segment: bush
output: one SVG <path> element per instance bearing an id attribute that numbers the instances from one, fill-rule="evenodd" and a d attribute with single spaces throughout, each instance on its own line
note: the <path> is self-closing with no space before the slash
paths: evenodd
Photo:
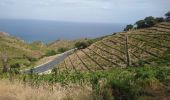
<path id="1" fill-rule="evenodd" d="M 161 17 L 159 18 L 155 18 L 151 16 L 148 17 L 147 16 L 144 20 L 140 20 L 135 23 L 136 24 L 138 29 L 141 28 L 152 27 L 153 26 L 158 22 L 163 22 L 164 20 L 165 19 Z"/>
<path id="2" fill-rule="evenodd" d="M 136 24 L 138 29 L 141 28 L 146 28 L 147 27 L 145 23 L 145 20 L 140 20 L 135 23 Z"/>
<path id="3" fill-rule="evenodd" d="M 12 68 L 20 68 L 20 64 L 18 63 L 14 63 L 16 64 L 12 64 L 11 67 Z"/>
<path id="4" fill-rule="evenodd" d="M 149 27 L 154 26 L 156 23 L 156 21 L 154 17 L 150 16 L 148 17 L 147 17 L 144 19 L 145 21 L 146 26 Z"/>
<path id="5" fill-rule="evenodd" d="M 68 50 L 68 48 L 60 48 L 59 47 L 58 52 L 62 53 Z"/>
<path id="6" fill-rule="evenodd" d="M 158 23 L 163 22 L 166 20 L 162 17 L 158 17 L 155 19 Z"/>
<path id="7" fill-rule="evenodd" d="M 170 21 L 170 11 L 169 11 L 165 14 L 166 18 L 166 21 Z"/>
<path id="8" fill-rule="evenodd" d="M 90 45 L 86 42 L 77 42 L 75 45 L 75 47 L 79 49 L 83 49 L 89 46 Z"/>
<path id="9" fill-rule="evenodd" d="M 17 74 L 21 73 L 20 72 L 20 67 L 21 67 L 19 63 L 15 63 L 15 64 L 10 65 L 10 72 Z"/>
<path id="10" fill-rule="evenodd" d="M 48 50 L 45 55 L 46 56 L 52 56 L 57 54 L 58 53 L 54 50 Z"/>
<path id="11" fill-rule="evenodd" d="M 33 62 L 37 61 L 37 58 L 31 57 L 29 57 L 29 61 L 32 62 Z"/>
<path id="12" fill-rule="evenodd" d="M 124 31 L 128 31 L 132 29 L 133 29 L 133 25 L 129 24 L 129 26 L 128 24 L 124 30 Z"/>
<path id="13" fill-rule="evenodd" d="M 104 38 L 105 37 L 99 37 L 101 38 L 91 39 L 86 39 L 86 41 L 83 41 L 75 43 L 75 48 L 82 49 L 83 49 L 98 41 Z"/>
<path id="14" fill-rule="evenodd" d="M 25 58 L 29 60 L 30 62 L 34 62 L 38 60 L 37 58 L 32 57 L 25 55 L 23 55 L 23 58 Z"/>

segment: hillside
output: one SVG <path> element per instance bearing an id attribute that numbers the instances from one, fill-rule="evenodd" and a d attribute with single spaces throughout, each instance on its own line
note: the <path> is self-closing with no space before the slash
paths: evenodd
<path id="1" fill-rule="evenodd" d="M 31 44 L 29 44 L 25 42 L 24 41 L 11 36 L 7 33 L 1 32 L 0 35 L 0 52 L 1 56 L 4 55 L 6 55 L 9 59 L 9 64 L 11 65 L 17 63 L 19 63 L 22 67 L 31 65 L 33 59 L 34 60 L 39 58 L 44 54 L 43 49 L 47 48 L 46 47 L 42 45 L 40 49 L 40 46 L 39 45 Z M 0 61 L 0 65 L 1 67 L 1 63 Z"/>
<path id="2" fill-rule="evenodd" d="M 12 90 L 11 85 L 14 87 L 19 89 L 18 91 L 24 89 L 19 85 L 20 88 L 13 83 L 19 84 L 17 80 L 20 80 L 22 85 L 26 88 L 26 93 L 30 93 L 30 91 L 37 91 L 37 93 L 42 92 L 46 94 L 50 93 L 51 97 L 56 97 L 55 93 L 56 93 L 62 89 L 69 91 L 66 89 L 71 89 L 65 96 L 65 91 L 61 93 L 65 99 L 75 99 L 79 98 L 79 96 L 85 100 L 88 98 L 88 100 L 138 100 L 169 100 L 170 96 L 170 71 L 169 67 L 170 63 L 170 23 L 165 23 L 165 22 L 156 25 L 153 27 L 142 29 L 133 30 L 126 32 L 116 33 L 96 39 L 92 41 L 90 46 L 84 49 L 79 49 L 74 52 L 52 70 L 51 74 L 38 75 L 33 73 L 29 74 L 15 74 L 9 71 L 9 75 L 7 74 L 2 74 L 1 77 L 3 78 L 7 78 L 11 81 L 10 85 L 4 88 L 0 89 L 0 91 L 7 90 L 5 89 Z M 47 49 L 39 42 L 35 42 L 28 45 L 23 42 L 19 40 L 20 41 L 17 45 L 22 42 L 24 48 L 28 46 L 27 50 L 29 50 L 32 52 L 38 51 L 43 53 L 44 49 Z M 44 58 L 40 60 L 37 63 L 45 62 L 48 58 Z M 9 95 L 5 94 L 2 94 L 5 98 L 12 95 L 8 90 Z M 33 97 L 40 94 L 29 94 L 28 97 Z M 20 97 L 18 92 L 15 93 L 18 94 L 12 97 Z M 43 95 L 42 98 L 48 98 L 48 95 Z M 9 38 L 9 36 L 5 36 L 2 38 Z M 31 85 L 32 89 L 27 91 Z M 23 97 L 28 95 L 26 94 L 20 96 Z M 76 90 L 82 88 L 79 92 Z M 26 50 L 21 48 L 18 50 Z M 70 96 L 68 94 L 72 94 L 74 95 Z M 23 54 L 29 53 L 28 51 Z M 61 89 L 57 84 L 62 87 Z M 83 90 L 89 90 L 87 92 Z M 72 87 L 75 85 L 77 87 Z M 43 90 L 40 89 L 43 88 Z"/>
<path id="3" fill-rule="evenodd" d="M 62 62 L 53 69 L 51 74 L 42 75 L 40 80 L 38 75 L 34 78 L 41 82 L 45 80 L 52 83 L 58 82 L 64 85 L 73 84 L 80 84 L 82 87 L 86 85 L 90 86 L 92 90 L 91 93 L 93 96 L 93 100 L 169 100 L 170 96 L 170 62 L 170 23 L 164 22 L 156 25 L 152 27 L 148 28 L 134 30 L 113 34 L 99 39 L 88 47 L 84 49 L 80 49 L 75 51 L 74 53 L 70 55 Z"/>
<path id="4" fill-rule="evenodd" d="M 158 24 L 153 27 L 144 29 L 133 30 L 131 31 L 114 34 L 110 36 L 108 36 L 97 42 L 92 44 L 92 45 L 85 49 L 78 50 L 68 57 L 61 63 L 57 66 L 59 70 L 80 71 L 89 71 L 104 70 L 108 70 L 116 67 L 120 67 L 124 68 L 130 66 L 138 67 L 143 66 L 163 66 L 170 65 L 170 61 L 169 63 L 170 57 L 170 23 L 164 22 L 159 24 Z"/>
<path id="5" fill-rule="evenodd" d="M 10 34 L 4 32 L 0 32 L 0 53 L 2 55 L 0 56 L 5 55 L 9 58 L 9 63 L 7 64 L 12 65 L 19 64 L 22 68 L 20 69 L 23 69 L 27 67 L 33 67 L 37 65 L 42 64 L 51 60 L 52 58 L 53 60 L 55 56 L 45 55 L 48 53 L 52 51 L 55 51 L 56 53 L 54 55 L 58 53 L 61 53 L 68 50 L 72 48 L 74 48 L 75 44 L 76 43 L 78 42 L 91 40 L 92 39 L 87 39 L 69 40 L 58 40 L 53 42 L 46 45 L 44 44 L 40 41 L 35 41 L 31 43 L 28 43 L 23 40 L 19 39 L 15 38 L 17 37 L 10 36 Z M 0 66 L 2 66 L 1 62 L 0 60 Z M 63 50 L 58 50 L 61 49 Z"/>
<path id="6" fill-rule="evenodd" d="M 69 49 L 75 48 L 74 47 L 77 42 L 87 41 L 91 39 L 78 39 L 76 40 L 57 40 L 53 42 L 48 44 L 47 47 L 53 49 L 57 50 L 61 48 L 64 48 L 68 50 Z"/>
<path id="7" fill-rule="evenodd" d="M 75 51 L 74 53 L 70 55 L 62 62 L 53 69 L 52 74 L 48 76 L 55 81 L 68 84 L 71 80 L 72 83 L 79 82 L 79 84 L 88 84 L 89 81 L 92 86 L 92 89 L 95 94 L 93 94 L 95 99 L 108 100 L 113 100 L 113 98 L 116 100 L 169 100 L 170 96 L 170 62 L 170 22 L 164 22 L 155 25 L 155 26 L 148 28 L 134 30 L 113 34 L 109 36 L 106 36 L 100 40 L 92 44 L 88 47 L 84 49 L 80 49 Z"/>

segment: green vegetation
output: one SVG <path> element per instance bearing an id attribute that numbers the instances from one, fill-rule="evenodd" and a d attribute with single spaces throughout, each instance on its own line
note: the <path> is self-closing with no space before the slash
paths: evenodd
<path id="1" fill-rule="evenodd" d="M 24 81 L 25 82 L 29 82 L 33 87 L 37 87 L 44 83 L 45 82 L 52 85 L 56 83 L 61 83 L 59 84 L 66 85 L 72 83 L 82 85 L 91 85 L 92 87 L 93 93 L 92 91 L 93 98 L 94 100 L 98 99 L 103 100 L 108 100 L 113 99 L 113 98 L 117 100 L 122 98 L 123 99 L 138 100 L 139 98 L 146 97 L 154 99 L 158 96 L 162 95 L 160 94 L 156 94 L 163 91 L 161 90 L 164 89 L 164 91 L 168 91 L 166 89 L 166 84 L 168 84 L 168 79 L 169 75 L 168 73 L 170 70 L 167 70 L 166 67 L 162 67 L 164 66 L 158 67 L 154 66 L 150 67 L 144 66 L 146 67 L 138 67 L 136 68 L 132 67 L 124 69 L 120 68 L 115 68 L 109 71 L 105 71 L 87 72 L 67 72 L 67 70 L 61 71 L 57 70 L 59 69 L 54 69 L 51 75 L 41 75 L 41 76 L 33 74 L 27 75 L 26 76 L 20 75 L 15 74 L 13 78 L 16 78 Z M 3 75 L 1 73 L 1 78 L 6 78 L 9 76 Z"/>
<path id="2" fill-rule="evenodd" d="M 10 66 L 10 68 L 9 73 L 13 73 L 18 74 L 20 73 L 20 67 L 21 67 L 19 63 L 16 63 Z"/>
<path id="3" fill-rule="evenodd" d="M 167 23 L 170 19 L 170 11 L 165 14 L 166 19 L 165 19 L 162 17 L 156 17 L 156 18 L 151 16 L 147 17 L 144 19 L 140 20 L 135 23 L 135 26 L 131 25 L 132 24 L 127 25 L 125 29 L 124 30 L 124 31 L 128 31 L 133 29 L 134 28 L 140 29 L 143 28 L 151 27 L 158 23 L 159 23 L 167 21 Z"/>
<path id="4" fill-rule="evenodd" d="M 154 20 L 156 20 L 156 22 L 161 23 L 161 22 L 165 22 L 165 19 L 162 17 L 158 17 Z"/>
<path id="5" fill-rule="evenodd" d="M 79 49 L 83 49 L 89 46 L 90 45 L 86 42 L 77 42 L 75 45 L 75 47 Z"/>
<path id="6" fill-rule="evenodd" d="M 170 11 L 165 14 L 167 22 L 168 21 L 170 21 Z"/>
<path id="7" fill-rule="evenodd" d="M 58 53 L 54 50 L 47 50 L 45 56 L 52 56 L 57 54 Z"/>
<path id="8" fill-rule="evenodd" d="M 59 48 L 58 51 L 60 53 L 62 53 L 68 50 L 68 48 L 66 48 L 62 47 L 64 48 Z"/>
<path id="9" fill-rule="evenodd" d="M 132 29 L 133 29 L 133 25 L 129 24 L 129 26 L 128 24 L 124 30 L 124 31 L 128 31 Z"/>
<path id="10" fill-rule="evenodd" d="M 22 56 L 31 62 L 34 62 L 38 60 L 37 58 L 25 55 Z"/>
<path id="11" fill-rule="evenodd" d="M 33 42 L 29 44 L 31 49 L 34 50 L 38 50 L 44 52 L 47 48 L 47 46 L 40 41 L 33 41 Z"/>
<path id="12" fill-rule="evenodd" d="M 64 66 L 66 65 L 67 66 L 67 70 L 74 70 L 72 66 L 73 64 L 77 70 L 95 71 L 100 69 L 105 70 L 110 69 L 118 66 L 120 67 L 135 66 L 133 67 L 148 65 L 155 66 L 165 64 L 169 65 L 168 61 L 170 57 L 168 52 L 169 50 L 169 39 L 168 41 L 169 36 L 168 34 L 164 34 L 166 31 L 163 34 L 162 31 L 156 31 L 155 33 L 155 29 L 159 29 L 162 30 L 169 27 L 168 22 L 166 26 L 165 24 L 167 23 L 161 23 L 163 24 L 159 24 L 153 28 L 149 29 L 141 30 L 137 30 L 130 32 L 126 33 L 121 33 L 113 35 L 100 39 L 100 41 L 97 41 L 91 45 L 86 48 L 78 50 L 71 55 L 70 56 L 72 64 L 71 65 L 68 56 L 65 60 L 65 61 L 58 65 L 63 69 L 66 69 Z"/>
<path id="13" fill-rule="evenodd" d="M 161 18 L 155 18 L 151 16 L 148 16 L 150 17 L 146 17 L 144 20 L 140 20 L 135 23 L 136 24 L 138 29 L 141 28 L 151 27 L 155 25 L 157 23 L 162 22 L 165 20 Z"/>
<path id="14" fill-rule="evenodd" d="M 44 45 L 39 42 L 35 42 L 31 44 L 29 44 L 25 42 L 22 40 L 16 38 L 9 35 L 5 35 L 1 34 L 0 37 L 0 56 L 1 58 L 2 59 L 7 58 L 8 60 L 7 64 L 8 68 L 12 65 L 13 65 L 17 63 L 20 65 L 21 69 L 29 67 L 33 65 L 34 65 L 34 64 L 39 58 L 45 54 L 45 50 L 47 49 L 45 45 Z M 0 63 L 0 67 L 1 69 L 4 65 L 1 60 Z"/>
<path id="15" fill-rule="evenodd" d="M 138 29 L 141 28 L 145 28 L 146 26 L 146 25 L 144 20 L 140 20 L 135 23 L 136 24 Z"/>
<path id="16" fill-rule="evenodd" d="M 150 99 L 148 100 L 163 99 L 162 97 L 167 98 L 168 93 L 170 85 L 169 83 L 170 73 L 169 75 L 170 70 L 169 68 L 170 64 L 169 59 L 170 61 L 170 53 L 169 36 L 170 29 L 169 31 L 170 23 L 165 22 L 154 25 L 154 27 L 126 32 L 115 34 L 95 40 L 92 45 L 81 48 L 85 45 L 79 45 L 80 49 L 76 51 L 57 66 L 53 71 L 51 75 L 44 76 L 48 79 L 51 76 L 50 80 L 53 80 L 52 83 L 58 82 L 64 85 L 72 83 L 86 84 L 90 85 L 93 91 L 92 90 L 93 100 L 113 100 L 113 98 L 117 100 L 145 100 Z M 149 17 L 145 19 L 149 21 L 147 23 L 153 24 L 152 20 L 151 22 L 152 17 Z M 51 77 L 56 77 L 54 79 Z"/>
<path id="17" fill-rule="evenodd" d="M 150 17 L 146 17 L 145 20 L 144 18 L 146 26 L 149 27 L 150 27 L 156 24 L 157 23 L 155 18 L 151 16 L 148 16 Z"/>
<path id="18" fill-rule="evenodd" d="M 86 39 L 80 39 L 76 40 L 57 40 L 53 42 L 48 44 L 47 46 L 49 49 L 58 50 L 62 48 L 69 50 L 70 49 L 74 48 L 75 44 L 75 43 L 80 42 L 86 41 Z"/>
<path id="19" fill-rule="evenodd" d="M 34 88 L 41 87 L 42 84 L 47 84 L 52 87 L 58 83 L 60 83 L 63 87 L 71 84 L 75 84 L 83 87 L 88 85 L 91 90 L 91 95 L 94 100 L 153 100 L 157 99 L 160 100 L 165 99 L 165 100 L 169 97 L 170 81 L 170 39 L 170 23 L 164 22 L 165 18 L 155 18 L 150 16 L 142 20 L 136 22 L 137 28 L 144 28 L 126 32 L 118 33 L 94 39 L 85 39 L 68 43 L 70 41 L 58 41 L 51 44 L 47 45 L 47 47 L 38 42 L 33 43 L 31 46 L 24 43 L 18 40 L 11 41 L 9 37 L 3 38 L 0 43 L 4 48 L 0 48 L 1 52 L 2 66 L 6 73 L 0 73 L 0 79 L 8 79 L 12 82 L 16 79 L 28 84 Z M 30 66 L 34 64 L 43 55 L 47 56 L 51 56 L 60 53 L 75 47 L 79 49 L 75 51 L 75 52 L 68 56 L 64 61 L 59 64 L 53 69 L 51 74 L 43 75 L 34 74 L 32 69 L 30 74 L 22 74 L 18 71 L 24 66 Z M 133 29 L 133 25 L 127 25 L 125 31 Z M 22 52 L 15 55 L 13 53 L 17 51 Z M 9 43 L 16 43 L 16 47 Z M 6 49 L 8 53 L 3 53 Z M 19 48 L 18 46 L 22 46 L 24 48 Z M 43 47 L 46 50 L 41 50 Z M 12 57 L 8 55 L 13 54 Z M 71 46 L 67 45 L 71 44 Z M 57 52 L 54 50 L 58 50 Z"/>
<path id="20" fill-rule="evenodd" d="M 85 41 L 80 42 L 76 42 L 75 44 L 75 48 L 82 49 L 86 48 L 92 44 L 106 37 L 99 37 L 101 38 L 91 39 L 85 39 Z"/>

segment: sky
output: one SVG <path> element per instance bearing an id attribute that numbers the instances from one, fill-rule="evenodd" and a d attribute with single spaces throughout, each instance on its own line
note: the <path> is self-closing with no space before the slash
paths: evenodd
<path id="1" fill-rule="evenodd" d="M 0 18 L 3 19 L 24 19 L 45 20 L 52 20 L 61 21 L 82 22 L 89 22 L 108 23 L 134 23 L 134 22 L 147 16 L 156 16 L 154 17 L 164 16 L 164 14 L 170 10 L 170 0 L 0 0 Z"/>

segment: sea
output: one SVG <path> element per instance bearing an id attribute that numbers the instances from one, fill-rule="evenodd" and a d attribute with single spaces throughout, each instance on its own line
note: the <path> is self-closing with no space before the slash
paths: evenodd
<path id="1" fill-rule="evenodd" d="M 125 24 L 98 23 L 92 23 L 76 22 L 72 22 L 56 21 L 38 20 L 23 20 L 15 19 L 0 19 L 0 31 L 2 32 L 6 32 L 13 36 L 23 40 L 27 42 L 40 41 L 46 43 L 52 42 L 52 41 L 64 39 L 65 40 L 73 40 L 83 38 L 95 38 L 103 36 L 112 34 L 116 32 L 121 32 L 125 26 Z"/>

